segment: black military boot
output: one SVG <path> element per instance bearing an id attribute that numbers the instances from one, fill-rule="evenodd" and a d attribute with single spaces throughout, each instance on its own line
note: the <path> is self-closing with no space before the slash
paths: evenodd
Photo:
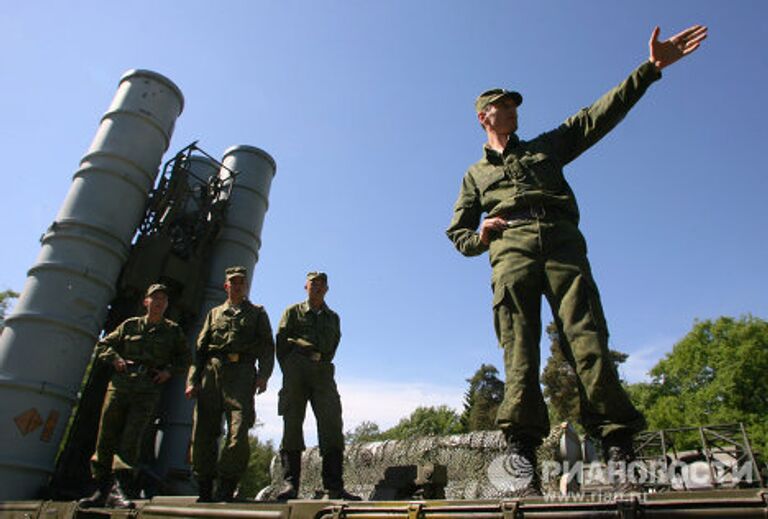
<path id="1" fill-rule="evenodd" d="M 198 496 L 197 503 L 209 503 L 214 502 L 213 497 L 213 479 L 197 479 L 198 489 Z"/>
<path id="2" fill-rule="evenodd" d="M 219 480 L 218 485 L 215 501 L 220 502 L 232 502 L 235 500 L 234 497 L 235 492 L 237 489 L 239 481 L 231 479 L 223 479 L 223 478 Z"/>
<path id="3" fill-rule="evenodd" d="M 618 431 L 608 435 L 602 440 L 603 454 L 605 461 L 608 480 L 612 487 L 614 492 L 623 494 L 628 493 L 638 493 L 643 491 L 643 487 L 638 481 L 638 474 L 635 474 L 631 465 L 635 459 L 635 455 L 632 438 L 632 434 L 626 431 Z"/>
<path id="4" fill-rule="evenodd" d="M 344 488 L 343 479 L 343 450 L 334 449 L 322 454 L 322 476 L 323 484 L 329 499 L 338 499 L 350 501 L 362 501 L 361 497 L 347 492 Z"/>
<path id="5" fill-rule="evenodd" d="M 281 464 L 283 469 L 283 484 L 276 499 L 279 501 L 284 501 L 297 498 L 300 484 L 301 472 L 301 451 L 292 451 L 281 450 L 280 453 Z"/>
<path id="6" fill-rule="evenodd" d="M 101 508 L 105 506 L 108 497 L 112 488 L 113 483 L 112 479 L 97 480 L 97 488 L 91 496 L 78 500 L 78 505 L 81 509 L 96 508 Z"/>
<path id="7" fill-rule="evenodd" d="M 128 499 L 125 495 L 118 480 L 115 481 L 107 498 L 105 506 L 109 508 L 127 509 L 131 509 L 135 508 L 135 503 Z"/>
<path id="8" fill-rule="evenodd" d="M 505 497 L 522 497 L 537 496 L 542 495 L 540 479 L 538 471 L 536 451 L 539 443 L 531 438 L 524 436 L 515 436 L 507 433 L 507 449 L 504 463 L 504 467 L 510 478 L 508 491 Z"/>

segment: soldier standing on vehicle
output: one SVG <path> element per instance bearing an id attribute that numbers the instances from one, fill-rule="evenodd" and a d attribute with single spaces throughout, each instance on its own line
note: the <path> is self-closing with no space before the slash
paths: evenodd
<path id="1" fill-rule="evenodd" d="M 309 272 L 306 277 L 305 289 L 308 297 L 306 301 L 288 307 L 283 314 L 277 332 L 277 358 L 283 373 L 283 386 L 279 393 L 278 414 L 283 416 L 284 428 L 280 451 L 281 464 L 283 468 L 284 484 L 277 498 L 282 501 L 297 498 L 301 475 L 301 454 L 304 449 L 303 426 L 308 401 L 310 402 L 317 422 L 319 445 L 322 461 L 321 475 L 326 495 L 331 499 L 360 500 L 360 498 L 345 491 L 343 481 L 343 461 L 344 445 L 341 401 L 334 378 L 335 366 L 332 362 L 341 337 L 339 316 L 325 304 L 325 296 L 328 291 L 328 278 L 325 272 Z"/>
<path id="2" fill-rule="evenodd" d="M 265 392 L 274 366 L 274 341 L 268 316 L 263 307 L 251 303 L 247 298 L 248 291 L 247 270 L 243 267 L 230 267 L 225 270 L 226 280 L 224 286 L 227 296 L 227 301 L 209 312 L 197 341 L 196 358 L 188 377 L 186 392 L 188 398 L 197 398 L 194 416 L 192 443 L 193 472 L 199 484 L 199 502 L 232 501 L 239 482 L 247 467 L 250 453 L 247 430 L 255 424 L 255 394 Z M 222 414 L 226 420 L 227 434 L 219 453 Z M 213 494 L 214 479 L 218 481 L 217 493 Z"/>
<path id="3" fill-rule="evenodd" d="M 152 417 L 164 384 L 175 374 L 185 374 L 190 362 L 190 354 L 182 329 L 175 323 L 163 317 L 168 305 L 168 288 L 161 284 L 153 284 L 147 290 L 143 302 L 146 312 L 145 316 L 129 318 L 99 342 L 97 360 L 113 365 L 114 369 L 107 391 L 102 411 L 95 454 L 92 460 L 92 474 L 97 484 L 97 488 L 93 495 L 78 502 L 81 508 L 100 507 L 133 508 L 134 504 L 126 498 L 113 472 L 113 460 L 116 452 L 127 466 L 133 467 L 138 460 L 143 436 Z"/>
<path id="4" fill-rule="evenodd" d="M 465 175 L 447 234 L 461 253 L 469 257 L 489 251 L 492 273 L 494 323 L 500 345 L 503 349 L 506 374 L 505 393 L 496 421 L 505 434 L 513 479 L 525 482 L 511 493 L 523 496 L 541 493 L 536 470 L 536 449 L 549 431 L 548 414 L 539 383 L 540 306 L 542 293 L 548 298 L 561 338 L 564 354 L 576 371 L 581 402 L 581 422 L 590 434 L 602 439 L 607 462 L 629 462 L 633 457 L 632 436 L 645 427 L 645 419 L 633 406 L 620 383 L 608 349 L 608 333 L 600 301 L 587 258 L 585 241 L 578 228 L 579 212 L 573 192 L 563 176 L 563 168 L 614 128 L 651 85 L 661 77 L 661 70 L 697 49 L 707 34 L 707 28 L 696 25 L 662 42 L 658 40 L 659 28 L 654 29 L 649 44 L 651 56 L 624 81 L 593 104 L 566 120 L 562 125 L 527 142 L 517 138 L 517 112 L 523 97 L 517 92 L 497 88 L 480 94 L 475 103 L 478 120 L 488 136 L 481 160 L 471 166 Z"/>

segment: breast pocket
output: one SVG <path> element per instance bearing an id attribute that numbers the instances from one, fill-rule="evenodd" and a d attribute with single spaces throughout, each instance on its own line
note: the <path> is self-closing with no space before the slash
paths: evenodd
<path id="1" fill-rule="evenodd" d="M 234 319 L 232 325 L 232 331 L 235 336 L 247 341 L 256 338 L 257 324 L 254 316 L 246 315 Z"/>
<path id="2" fill-rule="evenodd" d="M 141 335 L 126 335 L 123 340 L 124 340 L 124 357 L 129 359 L 133 359 L 141 357 L 143 350 L 144 337 Z"/>
<path id="3" fill-rule="evenodd" d="M 314 319 L 308 315 L 298 317 L 297 322 L 296 322 L 298 330 L 303 333 L 308 332 L 312 330 L 314 326 Z"/>
<path id="4" fill-rule="evenodd" d="M 229 321 L 225 319 L 220 318 L 213 322 L 210 329 L 211 337 L 211 342 L 214 344 L 221 344 L 226 342 L 228 334 L 230 327 Z"/>
<path id="5" fill-rule="evenodd" d="M 557 162 L 544 153 L 539 153 L 522 157 L 519 162 L 521 167 L 524 171 L 527 183 L 531 185 L 546 191 L 558 192 L 562 190 L 565 184 L 562 169 Z"/>
<path id="6" fill-rule="evenodd" d="M 152 355 L 157 365 L 162 365 L 169 364 L 171 360 L 170 341 L 167 339 L 156 337 L 152 342 Z"/>
<path id="7" fill-rule="evenodd" d="M 503 167 L 495 167 L 493 170 L 477 176 L 476 181 L 477 188 L 481 195 L 485 195 L 492 190 L 500 187 L 506 179 Z"/>
<path id="8" fill-rule="evenodd" d="M 476 177 L 476 183 L 480 196 L 481 206 L 485 212 L 489 212 L 499 203 L 505 200 L 512 198 L 516 195 L 518 190 L 516 181 L 511 180 L 511 176 L 505 173 L 504 167 L 497 167 L 492 170 Z"/>

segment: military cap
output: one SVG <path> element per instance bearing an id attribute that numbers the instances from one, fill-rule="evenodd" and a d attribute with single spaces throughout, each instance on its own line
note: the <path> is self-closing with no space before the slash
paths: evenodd
<path id="1" fill-rule="evenodd" d="M 226 269 L 225 271 L 226 277 L 226 281 L 234 277 L 240 276 L 247 277 L 247 268 L 240 266 L 234 266 Z"/>
<path id="2" fill-rule="evenodd" d="M 168 289 L 166 285 L 162 284 L 151 284 L 146 291 L 145 297 L 149 297 L 151 295 L 156 292 L 161 291 L 167 294 L 168 294 Z"/>
<path id="3" fill-rule="evenodd" d="M 495 88 L 484 92 L 477 97 L 475 104 L 476 112 L 479 113 L 483 111 L 489 105 L 505 97 L 511 97 L 518 107 L 522 104 L 522 95 L 515 91 L 511 91 L 500 88 Z"/>
<path id="4" fill-rule="evenodd" d="M 325 272 L 313 271 L 306 274 L 307 281 L 311 281 L 318 278 L 323 280 L 326 284 L 328 280 L 327 278 L 327 274 Z"/>

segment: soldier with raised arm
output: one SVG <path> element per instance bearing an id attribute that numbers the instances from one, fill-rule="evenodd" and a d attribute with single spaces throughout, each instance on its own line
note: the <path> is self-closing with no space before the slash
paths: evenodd
<path id="1" fill-rule="evenodd" d="M 659 27 L 654 28 L 649 44 L 649 59 L 636 68 L 627 79 L 553 130 L 526 142 L 516 136 L 521 93 L 498 88 L 481 93 L 475 103 L 477 117 L 487 136 L 482 158 L 468 169 L 464 177 L 447 234 L 462 255 L 475 256 L 488 251 L 493 271 L 492 278 L 494 323 L 499 343 L 503 349 L 506 375 L 504 399 L 498 411 L 497 424 L 505 434 L 514 485 L 509 494 L 520 496 L 540 494 L 540 485 L 536 471 L 536 449 L 549 431 L 548 414 L 539 383 L 541 295 L 547 297 L 566 357 L 577 372 L 582 424 L 591 435 L 602 439 L 605 458 L 609 464 L 632 461 L 632 436 L 645 427 L 644 417 L 635 409 L 622 387 L 608 351 L 608 332 L 599 296 L 587 257 L 585 240 L 578 227 L 579 211 L 574 194 L 563 176 L 563 168 L 614 128 L 654 82 L 661 78 L 661 70 L 696 50 L 707 35 L 707 28 L 697 24 L 664 41 L 659 41 Z M 627 481 L 616 481 L 615 490 L 628 490 Z"/>

